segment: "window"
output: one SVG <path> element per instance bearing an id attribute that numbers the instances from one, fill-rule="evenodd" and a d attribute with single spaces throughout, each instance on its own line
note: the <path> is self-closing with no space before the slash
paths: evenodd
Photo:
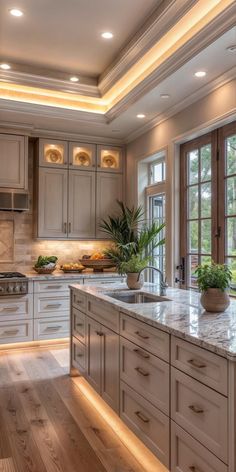
<path id="1" fill-rule="evenodd" d="M 163 157 L 162 157 L 149 165 L 149 183 L 152 184 L 153 184 L 165 181 L 165 161 Z"/>
<path id="2" fill-rule="evenodd" d="M 159 226 L 165 221 L 165 194 L 158 194 L 153 196 L 149 197 L 149 213 L 151 220 L 155 220 Z M 161 245 L 156 248 L 152 249 L 152 265 L 158 268 L 163 272 L 165 272 L 165 245 Z M 164 236 L 164 230 L 159 234 L 158 238 L 159 242 Z M 154 282 L 157 276 L 154 272 Z"/>
<path id="3" fill-rule="evenodd" d="M 236 284 L 236 123 L 233 123 L 181 146 L 181 249 L 180 247 L 181 257 L 184 262 L 184 277 L 183 286 L 195 288 L 196 284 L 194 272 L 198 264 L 212 261 L 229 264 L 233 272 L 234 280 Z"/>

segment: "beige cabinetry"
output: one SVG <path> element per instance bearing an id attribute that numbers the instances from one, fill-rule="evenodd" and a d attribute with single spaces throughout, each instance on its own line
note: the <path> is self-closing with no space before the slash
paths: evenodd
<path id="1" fill-rule="evenodd" d="M 33 296 L 30 292 L 28 295 L 20 296 L 0 297 L 0 344 L 4 344 L 20 342 L 28 342 L 33 340 Z"/>
<path id="2" fill-rule="evenodd" d="M 8 189 L 7 188 L 19 190 L 28 190 L 28 141 L 26 137 L 22 136 L 4 134 L 0 134 L 0 170 L 1 168 L 0 177 L 0 188 Z"/>
<path id="3" fill-rule="evenodd" d="M 69 164 L 70 168 L 80 170 L 89 170 L 96 171 L 96 145 L 77 142 L 69 142 Z"/>
<path id="4" fill-rule="evenodd" d="M 106 219 L 108 215 L 112 215 L 117 209 L 116 200 L 122 200 L 123 192 L 123 176 L 119 174 L 104 172 L 98 172 L 97 175 L 96 205 L 96 237 L 99 238 L 106 239 L 106 235 L 100 229 L 100 224 L 103 219 Z"/>
<path id="5" fill-rule="evenodd" d="M 107 172 L 111 172 L 122 173 L 123 169 L 123 152 L 122 148 L 114 146 L 105 146 L 99 145 L 97 148 L 97 167 L 99 171 Z"/>
<path id="6" fill-rule="evenodd" d="M 58 168 L 68 168 L 68 142 L 64 141 L 45 139 L 39 139 L 38 147 L 39 147 L 39 166 Z"/>
<path id="7" fill-rule="evenodd" d="M 69 171 L 69 182 L 68 205 L 68 237 L 73 239 L 76 238 L 88 238 L 95 239 L 95 173 L 90 171 L 81 171 L 75 170 L 73 171 Z"/>

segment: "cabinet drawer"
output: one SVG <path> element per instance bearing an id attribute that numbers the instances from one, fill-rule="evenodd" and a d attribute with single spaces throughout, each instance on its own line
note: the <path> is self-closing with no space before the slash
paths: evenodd
<path id="1" fill-rule="evenodd" d="M 65 292 L 63 293 L 57 294 L 54 292 L 49 296 L 45 296 L 45 294 L 34 294 L 34 318 L 41 317 L 49 317 L 53 316 L 57 317 L 63 314 L 64 315 L 69 317 L 69 298 Z"/>
<path id="2" fill-rule="evenodd" d="M 227 463 L 227 433 L 228 428 L 227 415 L 227 398 L 218 393 L 179 371 L 171 367 L 171 418 L 224 462 Z"/>
<path id="3" fill-rule="evenodd" d="M 152 451 L 160 460 L 163 464 L 169 468 L 169 418 L 135 392 L 123 382 L 121 382 L 121 390 L 120 417 L 128 426 Z"/>
<path id="4" fill-rule="evenodd" d="M 227 388 L 228 384 L 227 377 L 227 360 L 217 355 L 183 340 L 172 336 L 171 341 L 171 364 L 177 368 L 210 387 L 227 396 Z"/>
<path id="5" fill-rule="evenodd" d="M 72 305 L 72 306 L 80 310 L 81 311 L 86 313 L 86 295 L 78 291 L 73 289 L 71 293 L 72 301 L 71 299 Z"/>
<path id="6" fill-rule="evenodd" d="M 17 321 L 1 322 L 0 325 L 0 344 L 20 342 L 28 342 L 33 340 L 33 321 L 31 320 L 27 320 L 23 321 Z"/>
<path id="7" fill-rule="evenodd" d="M 107 304 L 100 300 L 89 299 L 88 302 L 87 307 L 87 311 L 88 315 L 105 326 L 111 329 L 117 333 L 119 333 L 119 312 L 108 303 Z"/>
<path id="8" fill-rule="evenodd" d="M 169 414 L 169 365 L 165 362 L 144 350 L 127 340 L 120 338 L 120 375 L 122 380 L 124 381 L 136 391 L 143 396 L 155 406 L 167 414 Z"/>
<path id="9" fill-rule="evenodd" d="M 0 321 L 12 320 L 21 320 L 26 318 L 28 319 L 33 317 L 33 302 L 32 295 L 28 295 L 19 297 L 12 296 L 10 297 L 1 297 L 0 302 Z"/>
<path id="10" fill-rule="evenodd" d="M 69 295 L 69 285 L 74 284 L 72 283 L 81 284 L 82 280 L 78 280 L 74 279 L 70 280 L 57 279 L 59 280 L 39 281 L 35 281 L 34 284 L 34 293 L 39 293 L 60 292 L 68 292 L 68 297 Z"/>
<path id="11" fill-rule="evenodd" d="M 171 445 L 172 457 L 171 472 L 227 472 L 229 468 L 218 459 L 209 451 L 195 440 L 181 428 L 173 422 L 171 424 Z"/>
<path id="12" fill-rule="evenodd" d="M 68 337 L 69 335 L 69 320 L 68 318 L 60 317 L 62 318 L 57 318 L 56 320 L 51 318 L 39 319 L 34 320 L 34 339 L 37 340 L 50 339 L 54 339 Z"/>
<path id="13" fill-rule="evenodd" d="M 74 367 L 80 371 L 80 373 L 84 375 L 86 370 L 85 348 L 84 344 L 83 344 L 75 338 L 73 338 L 72 341 L 72 363 L 73 367 Z"/>
<path id="14" fill-rule="evenodd" d="M 82 342 L 85 343 L 85 314 L 75 308 L 72 308 L 72 330 L 73 336 L 74 336 Z"/>
<path id="15" fill-rule="evenodd" d="M 131 341 L 136 343 L 143 348 L 147 350 L 153 354 L 169 362 L 169 335 L 162 331 L 132 318 L 128 316 L 121 312 L 120 323 L 120 334 Z"/>
<path id="16" fill-rule="evenodd" d="M 103 278 L 96 277 L 96 280 L 95 278 L 91 279 L 91 278 L 84 279 L 84 285 L 110 285 L 124 282 L 125 279 L 123 277 L 119 277 Z"/>

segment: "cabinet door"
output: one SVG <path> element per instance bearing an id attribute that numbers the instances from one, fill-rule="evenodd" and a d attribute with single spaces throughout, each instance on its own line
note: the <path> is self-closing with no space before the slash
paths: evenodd
<path id="1" fill-rule="evenodd" d="M 87 172 L 83 171 L 74 170 L 69 172 L 69 188 L 68 219 L 68 234 L 69 238 L 95 238 L 95 173 L 90 171 Z"/>
<path id="2" fill-rule="evenodd" d="M 96 237 L 99 238 L 106 239 L 106 234 L 99 229 L 99 225 L 102 219 L 106 219 L 108 215 L 114 214 L 117 210 L 117 205 L 116 200 L 122 200 L 122 182 L 123 176 L 116 174 L 101 172 L 97 173 L 97 184 L 96 207 L 96 215 L 97 219 L 96 232 Z"/>
<path id="3" fill-rule="evenodd" d="M 101 359 L 102 363 L 101 376 L 101 395 L 106 403 L 114 409 L 118 414 L 119 410 L 119 335 L 115 333 L 111 330 L 102 326 L 102 346 Z"/>
<path id="4" fill-rule="evenodd" d="M 97 166 L 99 171 L 110 172 L 116 172 L 121 173 L 123 168 L 123 152 L 122 148 L 109 146 L 103 146 L 99 145 L 97 149 L 97 155 L 98 153 L 97 162 Z"/>
<path id="5" fill-rule="evenodd" d="M 96 171 L 96 147 L 94 144 L 90 144 L 75 142 L 69 142 L 69 163 L 70 167 L 79 170 L 91 170 Z"/>
<path id="6" fill-rule="evenodd" d="M 39 168 L 39 181 L 38 204 L 38 237 L 45 238 L 67 238 L 67 178 L 68 174 L 67 170 L 60 169 Z"/>
<path id="7" fill-rule="evenodd" d="M 57 168 L 64 168 L 68 166 L 68 144 L 66 141 L 39 139 L 39 165 L 41 166 Z"/>
<path id="8" fill-rule="evenodd" d="M 95 390 L 100 394 L 101 392 L 101 338 L 102 340 L 101 324 L 88 317 L 86 319 L 86 346 L 87 378 L 88 381 Z"/>
<path id="9" fill-rule="evenodd" d="M 22 136 L 8 135 L 0 134 L 0 170 L 1 168 L 0 177 L 0 187 L 4 188 L 19 189 L 27 189 L 27 175 L 28 170 L 27 151 L 27 139 Z"/>

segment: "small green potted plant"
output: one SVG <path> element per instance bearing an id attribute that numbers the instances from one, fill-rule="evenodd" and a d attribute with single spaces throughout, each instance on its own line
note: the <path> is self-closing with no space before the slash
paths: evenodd
<path id="1" fill-rule="evenodd" d="M 223 264 L 217 264 L 213 262 L 209 265 L 199 265 L 194 273 L 197 275 L 197 281 L 199 289 L 202 292 L 200 301 L 205 310 L 209 312 L 222 312 L 226 310 L 230 303 L 230 299 L 229 297 L 228 290 L 230 287 L 230 282 L 232 278 L 232 273 L 228 266 Z"/>
<path id="2" fill-rule="evenodd" d="M 139 271 L 147 266 L 151 260 L 152 252 L 156 247 L 164 244 L 165 239 L 161 237 L 165 224 L 158 225 L 154 220 L 147 224 L 144 218 L 144 212 L 141 206 L 129 208 L 123 204 L 123 202 L 118 201 L 119 213 L 113 216 L 109 216 L 106 220 L 103 220 L 100 226 L 112 242 L 114 244 L 104 252 L 113 262 L 120 274 L 127 274 L 127 284 L 130 289 L 140 289 L 143 284 L 143 273 L 139 279 Z"/>

